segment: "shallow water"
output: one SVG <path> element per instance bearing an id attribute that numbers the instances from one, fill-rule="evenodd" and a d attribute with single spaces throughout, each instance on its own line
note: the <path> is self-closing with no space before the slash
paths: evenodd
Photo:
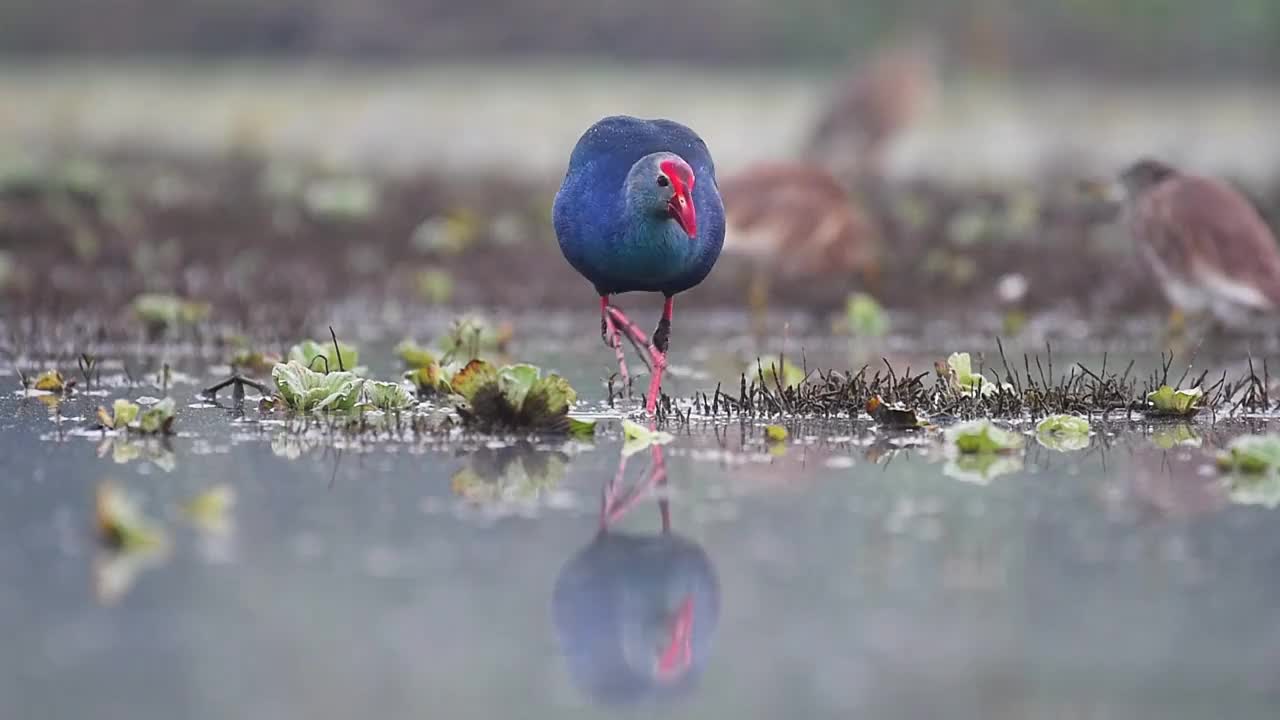
<path id="1" fill-rule="evenodd" d="M 194 366 L 192 383 L 175 385 L 179 435 L 166 444 L 134 445 L 87 431 L 92 408 L 120 396 L 162 395 L 144 386 L 71 399 L 54 415 L 40 398 L 0 395 L 0 513 L 9 541 L 0 546 L 0 694 L 13 717 L 187 718 L 382 717 L 598 717 L 1139 718 L 1274 717 L 1280 698 L 1280 528 L 1273 510 L 1232 489 L 1212 468 L 1212 451 L 1240 432 L 1265 430 L 1268 422 L 1174 425 L 1100 424 L 1085 450 L 1060 454 L 1032 440 L 1004 474 L 977 482 L 946 459 L 933 441 L 886 436 L 860 420 L 798 426 L 787 445 L 768 447 L 759 425 L 694 423 L 667 445 L 627 457 L 620 485 L 612 483 L 623 459 L 617 421 L 607 420 L 594 443 L 401 442 L 293 436 L 280 425 L 198 402 L 195 390 L 217 371 Z M 94 488 L 115 481 L 169 530 L 170 556 L 126 561 L 98 547 L 92 531 Z M 545 341 L 520 356 L 561 369 L 595 402 L 603 347 Z M 194 529 L 176 509 L 191 497 L 225 482 L 237 497 L 225 532 Z M 716 343 L 691 349 L 681 392 L 714 386 Z M 616 519 L 602 529 L 601 508 L 612 487 Z M 393 364 L 376 351 L 369 365 L 385 376 Z"/>

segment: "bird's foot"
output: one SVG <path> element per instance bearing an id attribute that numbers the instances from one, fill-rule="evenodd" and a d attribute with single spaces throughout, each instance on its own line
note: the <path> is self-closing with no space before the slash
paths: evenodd
<path id="1" fill-rule="evenodd" d="M 668 349 L 670 333 L 670 321 L 666 318 L 661 318 L 652 337 L 652 346 L 659 352 L 665 355 Z"/>

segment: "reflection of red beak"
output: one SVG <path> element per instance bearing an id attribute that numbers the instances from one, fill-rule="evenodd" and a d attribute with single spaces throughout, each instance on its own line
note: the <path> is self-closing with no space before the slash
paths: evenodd
<path id="1" fill-rule="evenodd" d="M 693 597 L 689 594 L 680 606 L 671 622 L 668 643 L 657 662 L 657 676 L 663 680 L 674 680 L 684 673 L 692 663 L 691 639 L 693 627 Z"/>
<path id="2" fill-rule="evenodd" d="M 687 189 L 680 187 L 668 202 L 668 209 L 671 216 L 691 238 L 695 238 L 697 233 L 696 220 L 696 213 L 692 198 Z"/>

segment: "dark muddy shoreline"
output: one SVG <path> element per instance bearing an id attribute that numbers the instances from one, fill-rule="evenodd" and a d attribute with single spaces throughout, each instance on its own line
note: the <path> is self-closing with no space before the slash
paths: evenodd
<path id="1" fill-rule="evenodd" d="M 213 320 L 245 326 L 304 317 L 318 305 L 354 298 L 416 306 L 439 305 L 508 308 L 581 308 L 592 292 L 560 257 L 548 216 L 555 182 L 532 183 L 491 176 L 354 177 L 236 157 L 208 160 L 123 153 L 10 171 L 0 177 L 0 249 L 9 268 L 0 279 L 6 315 L 119 314 L 142 292 L 169 293 L 211 304 Z M 856 277 L 773 284 L 772 307 L 837 312 L 851 291 L 869 291 L 889 309 L 959 317 L 978 312 L 1071 312 L 1091 319 L 1162 311 L 1164 301 L 1122 234 L 1062 189 L 1043 195 L 1028 188 L 952 187 L 924 180 L 865 192 L 884 237 L 879 281 L 869 289 Z M 689 294 L 688 302 L 707 309 L 745 307 L 749 268 L 737 258 L 725 256 L 709 280 Z M 998 296 L 997 281 L 1011 274 L 1025 279 L 1025 294 L 1013 301 Z"/>

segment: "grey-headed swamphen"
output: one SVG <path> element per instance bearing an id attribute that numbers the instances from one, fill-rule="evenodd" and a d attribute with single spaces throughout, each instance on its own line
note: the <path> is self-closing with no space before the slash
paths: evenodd
<path id="1" fill-rule="evenodd" d="M 711 157 L 704 141 L 688 127 L 669 120 L 647 120 L 625 116 L 611 116 L 598 121 L 585 132 L 571 153 L 568 170 L 554 201 L 553 219 L 561 250 L 571 265 L 593 284 L 601 299 L 602 335 L 615 352 L 625 384 L 626 368 L 621 342 L 623 331 L 633 341 L 646 347 L 652 371 L 645 411 L 654 415 L 666 362 L 674 296 L 699 284 L 708 275 L 720 254 L 725 234 L 724 212 Z M 610 301 L 610 296 L 628 292 L 661 292 L 665 298 L 663 313 L 651 340 Z"/>

